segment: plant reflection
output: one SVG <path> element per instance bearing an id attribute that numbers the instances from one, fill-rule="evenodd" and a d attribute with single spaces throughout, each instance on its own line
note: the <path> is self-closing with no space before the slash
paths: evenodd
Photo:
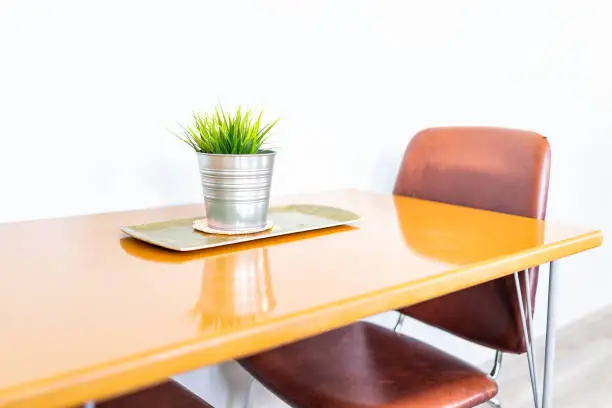
<path id="1" fill-rule="evenodd" d="M 234 327 L 256 321 L 275 308 L 275 300 L 271 283 L 270 268 L 267 248 L 258 248 L 252 250 L 239 252 L 231 254 L 205 258 L 200 291 L 200 296 L 194 308 L 194 312 L 200 318 L 200 329 L 204 331 L 216 331 Z"/>

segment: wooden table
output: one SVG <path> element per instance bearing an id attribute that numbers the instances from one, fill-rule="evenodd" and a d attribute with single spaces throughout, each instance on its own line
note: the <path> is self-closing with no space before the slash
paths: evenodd
<path id="1" fill-rule="evenodd" d="M 603 240 L 599 231 L 414 199 L 354 191 L 338 191 L 277 199 L 276 204 L 303 202 L 340 206 L 363 215 L 363 220 L 354 227 L 341 227 L 190 253 L 170 252 L 127 238 L 119 230 L 118 226 L 202 215 L 203 205 L 175 207 L 6 224 L 0 226 L 0 407 L 63 407 L 107 397 L 153 383 L 184 371 L 233 359 L 336 328 L 377 313 L 433 298 L 598 246 Z"/>

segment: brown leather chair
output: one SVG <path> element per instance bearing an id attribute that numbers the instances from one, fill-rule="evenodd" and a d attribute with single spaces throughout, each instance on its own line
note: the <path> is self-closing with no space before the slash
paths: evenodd
<path id="1" fill-rule="evenodd" d="M 550 149 L 546 138 L 535 133 L 515 129 L 484 128 L 439 128 L 425 130 L 416 135 L 407 148 L 394 189 L 394 194 L 540 219 L 545 219 L 550 163 Z M 526 351 L 513 275 L 400 310 L 404 314 L 469 340 L 497 350 L 521 353 Z M 531 303 L 534 304 L 538 277 L 537 268 L 530 270 Z M 460 317 L 470 315 L 470 320 Z"/>
<path id="2" fill-rule="evenodd" d="M 497 385 L 493 379 L 476 368 L 425 343 L 364 322 L 360 322 L 333 331 L 243 359 L 239 362 L 260 382 L 292 406 L 302 408 L 329 407 L 333 408 L 472 407 L 491 400 L 497 394 Z M 542 219 L 545 214 L 549 176 L 550 152 L 547 140 L 536 133 L 509 129 L 475 127 L 427 129 L 417 134 L 407 147 L 394 190 L 395 194 Z M 400 312 L 477 343 L 503 351 L 522 353 L 526 350 L 513 275 L 400 310 Z M 530 272 L 531 284 L 530 300 L 535 300 L 537 269 Z"/>
<path id="3" fill-rule="evenodd" d="M 140 390 L 133 393 L 121 396 L 94 404 L 96 408 L 213 408 L 209 404 L 173 380 L 170 380 L 158 385 Z"/>

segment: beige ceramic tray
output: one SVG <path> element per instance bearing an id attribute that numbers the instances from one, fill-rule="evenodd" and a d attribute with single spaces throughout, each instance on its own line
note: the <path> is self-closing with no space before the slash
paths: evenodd
<path id="1" fill-rule="evenodd" d="M 269 208 L 268 218 L 274 225 L 271 230 L 253 234 L 243 235 L 218 235 L 200 232 L 193 229 L 193 222 L 203 217 L 192 218 L 121 227 L 122 231 L 134 238 L 169 249 L 179 251 L 192 251 L 277 236 L 349 224 L 356 222 L 361 218 L 356 214 L 349 211 L 333 207 L 305 204 L 287 205 Z"/>

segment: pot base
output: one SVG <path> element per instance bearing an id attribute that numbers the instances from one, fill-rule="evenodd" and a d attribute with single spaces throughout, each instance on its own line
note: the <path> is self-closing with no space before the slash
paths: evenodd
<path id="1" fill-rule="evenodd" d="M 237 230 L 221 230 L 210 227 L 207 222 L 207 218 L 203 218 L 193 222 L 193 228 L 201 232 L 213 234 L 226 235 L 239 235 L 252 234 L 267 231 L 273 228 L 274 224 L 272 221 L 268 221 L 268 222 L 264 227 L 258 228 L 247 229 Z"/>

